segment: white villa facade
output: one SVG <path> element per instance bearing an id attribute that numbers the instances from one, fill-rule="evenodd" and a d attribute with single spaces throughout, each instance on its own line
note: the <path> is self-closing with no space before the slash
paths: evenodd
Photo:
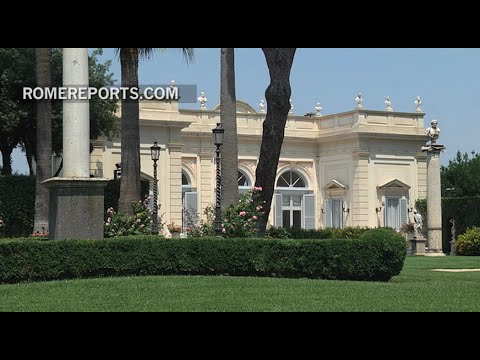
<path id="1" fill-rule="evenodd" d="M 426 197 L 426 154 L 420 150 L 428 139 L 424 129 L 424 113 L 366 110 L 361 107 L 352 111 L 322 116 L 299 116 L 290 114 L 286 125 L 285 138 L 278 167 L 275 193 L 269 220 L 269 225 L 311 228 L 356 226 L 388 226 L 398 229 L 412 217 L 410 213 L 417 199 Z M 182 224 L 185 207 L 202 217 L 203 210 L 215 201 L 215 168 L 212 130 L 220 120 L 219 106 L 212 110 L 193 110 L 179 109 L 178 102 L 145 101 L 140 104 L 141 169 L 144 179 L 153 180 L 153 164 L 150 154 L 150 147 L 156 140 L 161 147 L 158 171 L 159 214 L 163 214 L 164 221 Z M 252 188 L 261 144 L 262 126 L 265 112 L 258 112 L 246 103 L 237 101 L 239 171 L 239 185 L 241 189 Z M 118 137 L 112 141 L 100 140 L 94 142 L 94 150 L 91 156 L 91 173 L 97 177 L 113 178 L 116 163 L 121 161 L 121 145 Z"/>

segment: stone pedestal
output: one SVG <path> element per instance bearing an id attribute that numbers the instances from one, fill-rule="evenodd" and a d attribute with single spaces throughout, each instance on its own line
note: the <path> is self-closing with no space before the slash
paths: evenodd
<path id="1" fill-rule="evenodd" d="M 410 239 L 411 255 L 421 256 L 425 256 L 426 254 L 426 239 L 422 238 L 412 238 L 414 239 Z"/>
<path id="2" fill-rule="evenodd" d="M 440 157 L 440 152 L 446 148 L 442 145 L 432 144 L 431 145 L 423 147 L 422 150 L 427 152 L 427 200 L 428 246 L 427 256 L 444 256 L 442 248 L 442 220 L 441 197 Z"/>
<path id="3" fill-rule="evenodd" d="M 50 190 L 49 217 L 49 235 L 51 240 L 76 239 L 103 239 L 104 233 L 104 187 L 108 184 L 108 179 L 86 178 L 52 178 L 41 183 Z"/>

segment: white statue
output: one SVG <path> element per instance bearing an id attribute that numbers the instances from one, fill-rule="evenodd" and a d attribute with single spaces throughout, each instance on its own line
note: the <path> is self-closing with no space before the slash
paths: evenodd
<path id="1" fill-rule="evenodd" d="M 176 87 L 176 81 L 175 80 L 171 80 L 171 82 L 170 86 L 172 89 Z"/>
<path id="2" fill-rule="evenodd" d="M 259 103 L 260 109 L 260 113 L 264 113 L 266 112 L 265 107 L 265 103 L 263 99 L 261 100 L 260 101 L 260 105 Z"/>
<path id="3" fill-rule="evenodd" d="M 418 96 L 417 96 L 415 101 L 414 102 L 416 106 L 416 112 L 423 112 L 420 106 L 421 106 L 422 102 L 420 97 Z"/>
<path id="4" fill-rule="evenodd" d="M 322 107 L 318 101 L 315 108 L 314 108 L 316 112 L 316 116 L 322 116 L 321 112 L 323 108 Z"/>
<path id="5" fill-rule="evenodd" d="M 206 99 L 205 94 L 203 91 L 200 93 L 200 97 L 197 98 L 198 102 L 200 102 L 200 109 L 203 110 L 207 110 L 206 104 L 207 102 L 207 97 Z"/>
<path id="6" fill-rule="evenodd" d="M 361 109 L 365 106 L 363 106 L 363 101 L 362 94 L 360 93 L 359 92 L 356 98 L 355 99 L 356 103 L 357 103 L 356 107 L 357 109 Z"/>
<path id="7" fill-rule="evenodd" d="M 427 128 L 426 131 L 426 136 L 427 134 L 430 138 L 430 142 L 431 144 L 435 144 L 437 139 L 439 138 L 440 130 L 440 128 L 436 125 L 438 125 L 438 121 L 436 120 L 432 120 L 431 123 L 431 127 Z"/>
<path id="8" fill-rule="evenodd" d="M 393 108 L 391 106 L 391 101 L 389 97 L 390 96 L 387 96 L 385 102 L 386 107 L 386 111 L 393 111 Z"/>
<path id="9" fill-rule="evenodd" d="M 294 107 L 293 106 L 292 100 L 290 98 L 289 102 L 290 100 L 291 109 L 290 107 L 289 114 L 293 114 Z"/>
<path id="10" fill-rule="evenodd" d="M 413 210 L 414 216 L 414 232 L 416 237 L 421 237 L 421 231 L 423 228 L 423 219 L 422 215 L 417 212 L 417 210 Z"/>

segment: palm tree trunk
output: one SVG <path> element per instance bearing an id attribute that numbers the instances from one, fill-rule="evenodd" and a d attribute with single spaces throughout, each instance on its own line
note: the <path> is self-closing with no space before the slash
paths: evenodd
<path id="1" fill-rule="evenodd" d="M 140 163 L 140 145 L 139 114 L 139 101 L 131 99 L 122 99 L 121 120 L 121 160 L 122 172 L 120 188 L 119 212 L 132 215 L 133 213 L 132 203 L 141 200 Z M 139 56 L 137 48 L 120 48 L 120 54 L 122 87 L 138 87 L 138 64 Z"/>
<path id="2" fill-rule="evenodd" d="M 276 174 L 284 136 L 285 127 L 289 111 L 291 107 L 290 102 L 291 91 L 290 82 L 290 74 L 296 48 L 262 48 L 265 56 L 270 76 L 270 83 L 265 93 L 267 103 L 268 104 L 266 118 L 263 124 L 263 130 L 261 147 L 259 161 L 256 171 L 256 181 L 255 186 L 264 188 L 261 194 L 261 200 L 265 201 L 263 206 L 264 212 L 264 216 L 259 219 L 257 226 L 257 236 L 262 237 L 265 235 L 266 227 L 271 208 L 271 204 L 274 191 Z"/>
<path id="3" fill-rule="evenodd" d="M 222 175 L 222 208 L 225 208 L 232 204 L 238 203 L 239 196 L 238 187 L 238 151 L 237 134 L 236 111 L 235 77 L 234 58 L 234 48 L 221 48 L 221 121 L 225 130 L 224 137 L 224 142 L 222 148 L 222 157 L 221 161 Z"/>
<path id="4" fill-rule="evenodd" d="M 37 129 L 36 172 L 35 207 L 34 224 L 33 233 L 48 231 L 49 215 L 49 192 L 41 183 L 52 176 L 52 136 L 51 113 L 51 100 L 39 100 L 37 103 Z M 51 65 L 50 61 L 51 55 L 51 48 L 36 48 L 36 73 L 37 87 L 47 88 L 51 86 Z"/>
<path id="5" fill-rule="evenodd" d="M 6 144 L 2 146 L 0 146 L 0 151 L 2 154 L 2 162 L 3 162 L 1 174 L 4 175 L 12 175 L 12 165 L 11 167 L 12 162 L 11 155 L 13 151 L 14 147 L 13 147 Z"/>

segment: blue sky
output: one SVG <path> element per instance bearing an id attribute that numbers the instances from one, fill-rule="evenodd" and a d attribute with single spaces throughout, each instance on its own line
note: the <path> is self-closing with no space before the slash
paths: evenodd
<path id="1" fill-rule="evenodd" d="M 298 48 L 291 74 L 292 98 L 295 115 L 312 112 L 317 102 L 321 102 L 323 115 L 353 110 L 355 106 L 355 97 L 358 92 L 363 93 L 365 109 L 384 110 L 385 97 L 390 96 L 394 111 L 415 112 L 415 96 L 420 96 L 422 100 L 422 110 L 426 113 L 425 124 L 429 124 L 432 119 L 438 119 L 441 130 L 440 142 L 448 148 L 442 156 L 442 163 L 446 164 L 458 151 L 480 151 L 478 139 L 479 135 L 480 96 L 479 83 L 480 49 L 429 49 L 417 48 L 413 49 L 363 48 L 348 49 L 342 48 Z M 179 84 L 196 84 L 199 92 L 204 90 L 208 99 L 207 108 L 211 109 L 219 103 L 220 72 L 220 50 L 216 48 L 198 48 L 196 52 L 195 62 L 188 64 L 182 58 L 181 51 L 173 49 L 155 54 L 149 59 L 143 60 L 140 65 L 139 78 L 141 84 L 167 84 L 173 79 Z M 256 48 L 238 48 L 236 52 L 236 87 L 237 99 L 245 101 L 257 109 L 269 82 L 268 71 L 262 51 Z M 120 83 L 120 65 L 113 49 L 104 49 L 103 59 L 113 59 L 112 70 Z M 27 172 L 27 165 L 22 154 L 16 151 L 14 155 L 14 171 Z M 183 104 L 184 108 L 198 108 L 199 104 Z"/>

